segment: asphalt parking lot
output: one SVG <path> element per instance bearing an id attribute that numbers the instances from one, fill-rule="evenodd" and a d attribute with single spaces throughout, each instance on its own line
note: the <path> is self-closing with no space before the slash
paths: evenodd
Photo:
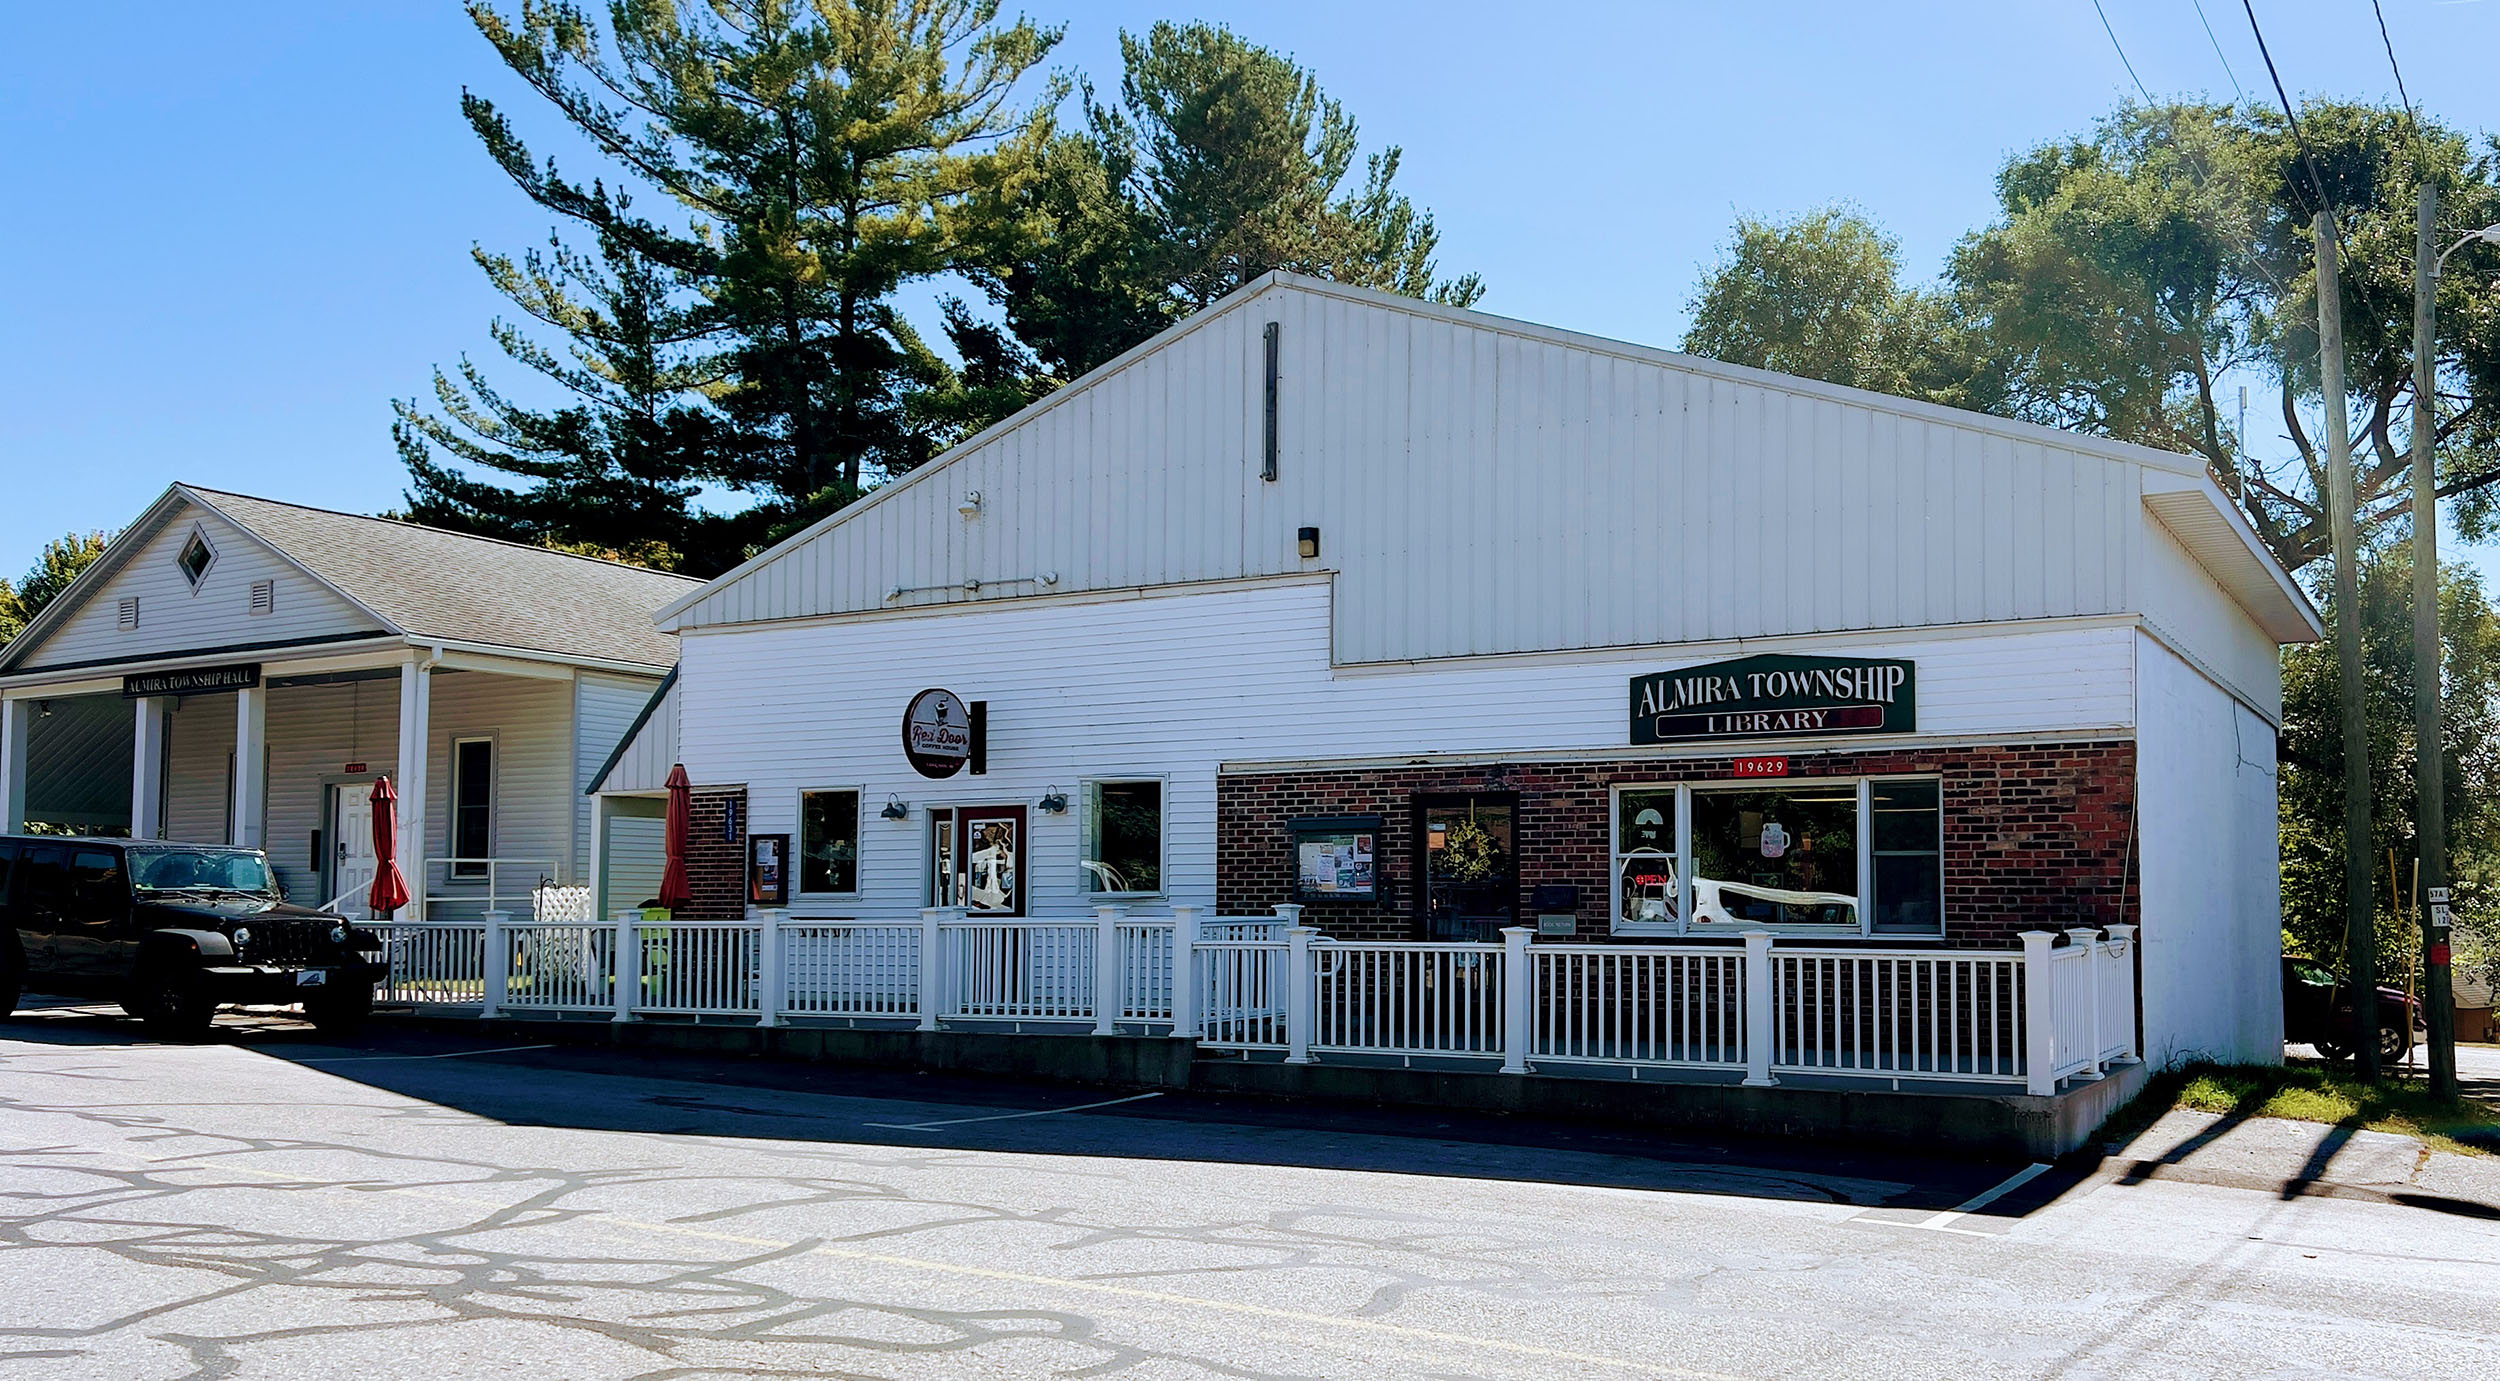
<path id="1" fill-rule="evenodd" d="M 1672 1141 L 1628 1131 L 551 1047 L 381 1026 L 343 1045 L 285 1017 L 226 1017 L 210 1044 L 163 1046 L 101 1010 L 58 1006 L 0 1030 L 0 1376 L 1413 1376 L 2230 1374 L 2331 1368 L 2343 1374 L 2463 1375 L 2500 1350 L 2487 1284 L 2500 1264 L 2500 1207 L 2483 1203 L 2486 1179 L 2361 1135 L 2336 1142 L 2304 1189 L 2272 1169 L 2260 1128 L 2164 1127 L 2160 1146 L 2047 1168 L 1801 1146 Z"/>

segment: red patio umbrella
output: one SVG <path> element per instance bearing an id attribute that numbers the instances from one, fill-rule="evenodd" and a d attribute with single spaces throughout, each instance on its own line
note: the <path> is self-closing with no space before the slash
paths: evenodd
<path id="1" fill-rule="evenodd" d="M 691 830 L 691 783 L 682 764 L 676 764 L 667 778 L 668 801 L 665 820 L 665 867 L 656 900 L 661 907 L 673 910 L 691 903 L 692 896 L 688 880 L 686 859 Z"/>
<path id="2" fill-rule="evenodd" d="M 376 868 L 372 884 L 367 895 L 369 908 L 387 918 L 409 902 L 408 886 L 396 862 L 397 796 L 389 776 L 377 778 L 371 793 L 371 823 Z"/>

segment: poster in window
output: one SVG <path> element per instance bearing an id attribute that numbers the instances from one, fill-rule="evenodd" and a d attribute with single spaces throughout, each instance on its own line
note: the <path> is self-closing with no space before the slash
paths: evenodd
<path id="1" fill-rule="evenodd" d="M 1372 900 L 1378 897 L 1377 852 L 1377 818 L 1295 821 L 1289 826 L 1293 842 L 1294 894 L 1299 899 Z"/>
<path id="2" fill-rule="evenodd" d="M 789 893 L 788 861 L 790 836 L 783 834 L 757 834 L 749 836 L 749 901 L 757 906 L 787 906 Z"/>

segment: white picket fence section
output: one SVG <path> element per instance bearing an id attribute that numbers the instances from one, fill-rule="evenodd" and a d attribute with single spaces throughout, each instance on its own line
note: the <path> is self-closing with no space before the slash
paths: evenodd
<path id="1" fill-rule="evenodd" d="M 1504 931 L 1501 943 L 1336 941 L 1300 925 L 1300 907 L 1280 906 L 1272 917 L 1133 916 L 1107 905 L 1090 918 L 992 919 L 932 908 L 915 925 L 772 913 L 742 921 L 647 921 L 631 910 L 606 923 L 519 920 L 491 911 L 479 922 L 396 922 L 371 926 L 389 962 L 377 1000 L 486 1015 L 606 1013 L 612 1020 L 746 1018 L 771 1026 L 801 1020 L 897 1025 L 1182 1036 L 1214 1050 L 1280 1053 L 1291 1063 L 1330 1059 L 1497 1061 L 1506 1073 L 1590 1066 L 1726 1071 L 1757 1087 L 1806 1076 L 2005 1085 L 2040 1093 L 2136 1059 L 2134 926 L 2025 933 L 2015 952 L 1916 947 L 1780 946 L 1764 931 L 1729 944 L 1538 944 L 1524 927 Z"/>

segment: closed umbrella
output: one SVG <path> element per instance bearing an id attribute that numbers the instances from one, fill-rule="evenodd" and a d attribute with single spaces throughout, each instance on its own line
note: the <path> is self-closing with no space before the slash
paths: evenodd
<path id="1" fill-rule="evenodd" d="M 377 778 L 370 795 L 375 871 L 367 896 L 369 908 L 386 919 L 409 902 L 408 888 L 396 860 L 397 820 L 397 794 L 388 776 Z"/>
<path id="2" fill-rule="evenodd" d="M 666 781 L 668 796 L 665 826 L 666 863 L 656 901 L 662 907 L 672 911 L 691 902 L 692 896 L 688 880 L 686 859 L 691 830 L 691 784 L 682 764 L 674 765 Z"/>

